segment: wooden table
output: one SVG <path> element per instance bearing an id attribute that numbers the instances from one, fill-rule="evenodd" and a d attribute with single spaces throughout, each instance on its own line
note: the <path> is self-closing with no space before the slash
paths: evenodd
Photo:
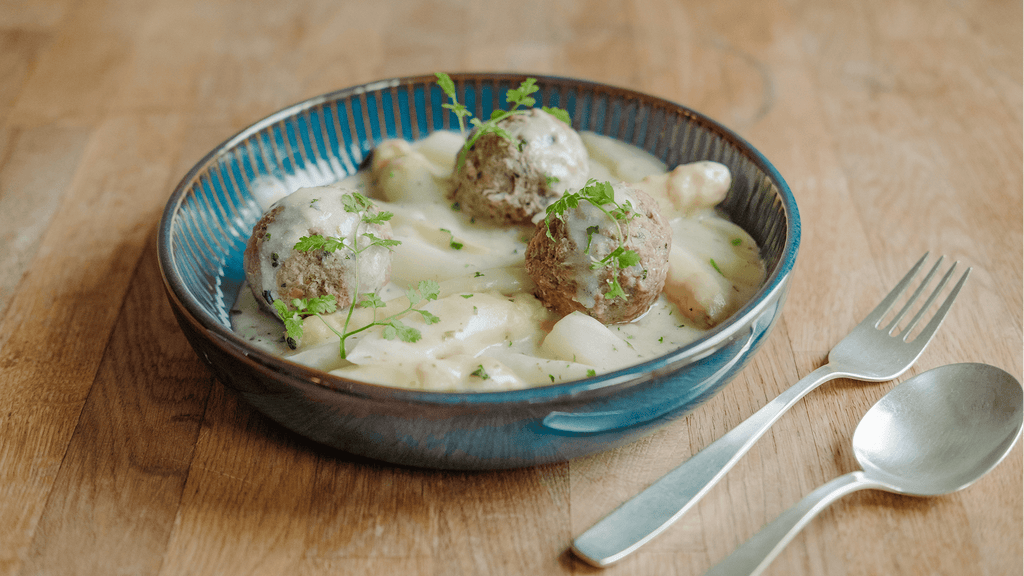
<path id="1" fill-rule="evenodd" d="M 964 292 L 935 340 L 907 376 L 950 362 L 987 362 L 1022 375 L 1022 16 L 1020 1 L 810 0 L 789 2 L 568 0 L 523 1 L 498 11 L 476 1 L 27 0 L 0 5 L 0 575 L 590 574 L 597 572 L 565 552 L 573 536 L 732 427 L 824 360 L 827 352 L 927 249 L 975 268 Z M 754 362 L 710 404 L 659 432 L 624 448 L 562 464 L 513 471 L 456 473 L 393 467 L 328 451 L 275 426 L 214 380 L 187 344 L 169 312 L 155 258 L 155 230 L 164 204 L 176 182 L 206 151 L 247 125 L 292 102 L 355 83 L 433 71 L 508 70 L 580 77 L 639 89 L 691 106 L 725 123 L 753 143 L 777 166 L 797 196 L 803 223 L 802 246 L 783 318 Z M 1019 575 L 1022 569 L 1022 450 L 1019 444 L 1007 460 L 973 487 L 953 495 L 923 500 L 865 491 L 839 501 L 804 530 L 767 572 L 776 575 L 910 574 Z M 818 484 L 856 468 L 849 437 L 865 410 L 894 385 L 839 381 L 811 394 L 776 425 L 698 507 L 640 552 L 603 572 L 607 574 L 699 574 Z"/>

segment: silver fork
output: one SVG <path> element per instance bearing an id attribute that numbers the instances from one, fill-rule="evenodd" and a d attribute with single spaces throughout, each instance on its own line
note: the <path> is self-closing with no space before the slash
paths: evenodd
<path id="1" fill-rule="evenodd" d="M 880 325 L 909 287 L 928 258 L 927 252 L 872 312 L 829 352 L 827 363 L 809 374 L 740 424 L 601 520 L 574 541 L 572 548 L 577 555 L 594 566 L 603 567 L 621 559 L 654 538 L 697 503 L 779 418 L 801 398 L 827 381 L 839 378 L 878 382 L 894 379 L 907 370 L 919 357 L 938 329 L 971 271 L 967 269 L 930 320 L 916 336 L 913 331 L 952 276 L 958 263 L 954 262 L 907 325 L 900 329 L 901 322 L 920 298 L 944 259 L 940 257 L 904 305 L 884 327 Z"/>

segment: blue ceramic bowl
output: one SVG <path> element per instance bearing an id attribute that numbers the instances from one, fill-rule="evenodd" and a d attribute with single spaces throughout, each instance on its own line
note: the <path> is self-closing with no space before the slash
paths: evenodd
<path id="1" fill-rule="evenodd" d="M 720 207 L 758 242 L 768 273 L 763 286 L 746 306 L 703 338 L 663 356 L 626 369 L 578 381 L 524 390 L 488 393 L 454 393 L 401 389 L 349 380 L 299 365 L 256 349 L 231 331 L 229 312 L 244 277 L 241 256 L 252 226 L 262 214 L 249 188 L 254 181 L 272 179 L 289 190 L 334 182 L 357 170 L 377 144 L 388 138 L 420 139 L 433 131 L 458 126 L 455 117 L 441 107 L 446 100 L 432 75 L 381 81 L 320 96 L 287 108 L 247 128 L 209 153 L 185 176 L 168 201 L 159 229 L 158 256 L 169 301 L 186 337 L 217 378 L 275 421 L 309 438 L 344 451 L 392 463 L 433 468 L 490 469 L 521 467 L 566 460 L 630 442 L 692 411 L 718 392 L 756 353 L 780 313 L 800 240 L 798 209 L 786 183 L 764 156 L 735 134 L 714 121 L 680 105 L 634 91 L 579 80 L 538 76 L 537 104 L 566 108 L 577 129 L 591 130 L 639 146 L 672 166 L 702 159 L 716 160 L 730 167 L 735 184 Z M 453 74 L 460 99 L 480 118 L 504 104 L 504 93 L 527 77 L 508 74 Z"/>

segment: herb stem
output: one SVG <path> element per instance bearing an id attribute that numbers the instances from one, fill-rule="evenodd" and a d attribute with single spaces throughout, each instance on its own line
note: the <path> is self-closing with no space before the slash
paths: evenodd
<path id="1" fill-rule="evenodd" d="M 415 305 L 424 300 L 436 300 L 441 289 L 435 281 L 420 281 L 418 290 L 408 289 L 407 293 L 410 303 L 406 309 L 378 322 L 376 309 L 386 305 L 375 292 L 366 292 L 360 301 L 361 271 L 359 255 L 375 245 L 389 250 L 402 243 L 396 240 L 380 238 L 365 230 L 364 224 L 381 224 L 388 221 L 394 215 L 389 212 L 369 213 L 374 203 L 358 192 L 342 195 L 343 206 L 347 212 L 357 214 L 359 219 L 352 231 L 351 246 L 347 245 L 345 238 L 316 235 L 302 237 L 293 248 L 298 251 L 321 250 L 331 253 L 344 249 L 349 251 L 355 267 L 355 287 L 341 333 L 325 321 L 320 312 L 335 313 L 337 299 L 332 295 L 293 300 L 291 309 L 282 299 L 274 300 L 273 306 L 285 324 L 287 339 L 297 342 L 302 336 L 302 326 L 303 318 L 316 315 L 339 337 L 339 353 L 342 359 L 347 358 L 346 343 L 347 338 L 375 326 L 384 326 L 384 337 L 389 340 L 395 337 L 407 342 L 415 342 L 421 338 L 420 332 L 401 323 L 397 318 L 415 309 L 430 324 L 437 323 L 440 319 L 425 310 L 416 309 Z M 349 330 L 356 305 L 374 308 L 372 322 L 353 330 Z M 360 249 L 358 242 L 360 237 L 367 237 L 368 243 Z"/>

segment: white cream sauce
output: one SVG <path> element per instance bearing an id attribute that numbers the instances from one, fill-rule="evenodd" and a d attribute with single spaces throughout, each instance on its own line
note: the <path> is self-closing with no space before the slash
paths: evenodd
<path id="1" fill-rule="evenodd" d="M 588 178 L 589 168 L 588 154 L 577 132 L 550 114 L 533 109 L 529 115 L 513 117 L 507 128 L 512 138 L 526 142 L 525 150 L 530 163 L 538 168 L 541 172 L 554 180 L 552 187 L 562 193 L 569 191 L 576 191 L 584 186 Z"/>
<path id="2" fill-rule="evenodd" d="M 370 170 L 349 177 L 339 184 L 373 198 L 380 208 L 395 213 L 391 223 L 395 239 L 403 242 L 393 252 L 391 283 L 380 293 L 389 306 L 375 311 L 377 320 L 406 307 L 405 289 L 427 278 L 441 283 L 441 296 L 422 307 L 441 319 L 428 326 L 418 313 L 406 314 L 401 321 L 421 331 L 422 339 L 413 343 L 384 339 L 379 326 L 346 339 L 346 360 L 339 356 L 339 338 L 317 317 L 306 318 L 300 347 L 292 351 L 283 341 L 281 323 L 259 308 L 248 286 L 243 286 L 233 311 L 233 329 L 259 347 L 292 360 L 348 378 L 392 386 L 442 390 L 487 391 L 514 389 L 568 381 L 625 367 L 668 352 L 697 339 L 748 301 L 763 280 L 764 272 L 755 243 L 746 232 L 714 211 L 732 183 L 725 166 L 705 161 L 668 170 L 664 164 L 642 150 L 594 133 L 579 133 L 589 153 L 590 178 L 630 182 L 655 198 L 673 230 L 669 277 L 663 293 L 648 313 L 632 323 L 606 326 L 580 312 L 558 319 L 532 295 L 533 283 L 525 271 L 523 255 L 533 227 L 502 228 L 477 222 L 449 206 L 446 185 L 456 154 L 464 141 L 458 133 L 436 132 L 415 144 L 395 140 L 379 146 Z M 285 193 L 277 184 L 254 192 L 265 210 Z M 348 330 L 373 322 L 374 310 L 355 308 Z M 324 317 L 336 330 L 343 331 L 347 310 Z"/>

